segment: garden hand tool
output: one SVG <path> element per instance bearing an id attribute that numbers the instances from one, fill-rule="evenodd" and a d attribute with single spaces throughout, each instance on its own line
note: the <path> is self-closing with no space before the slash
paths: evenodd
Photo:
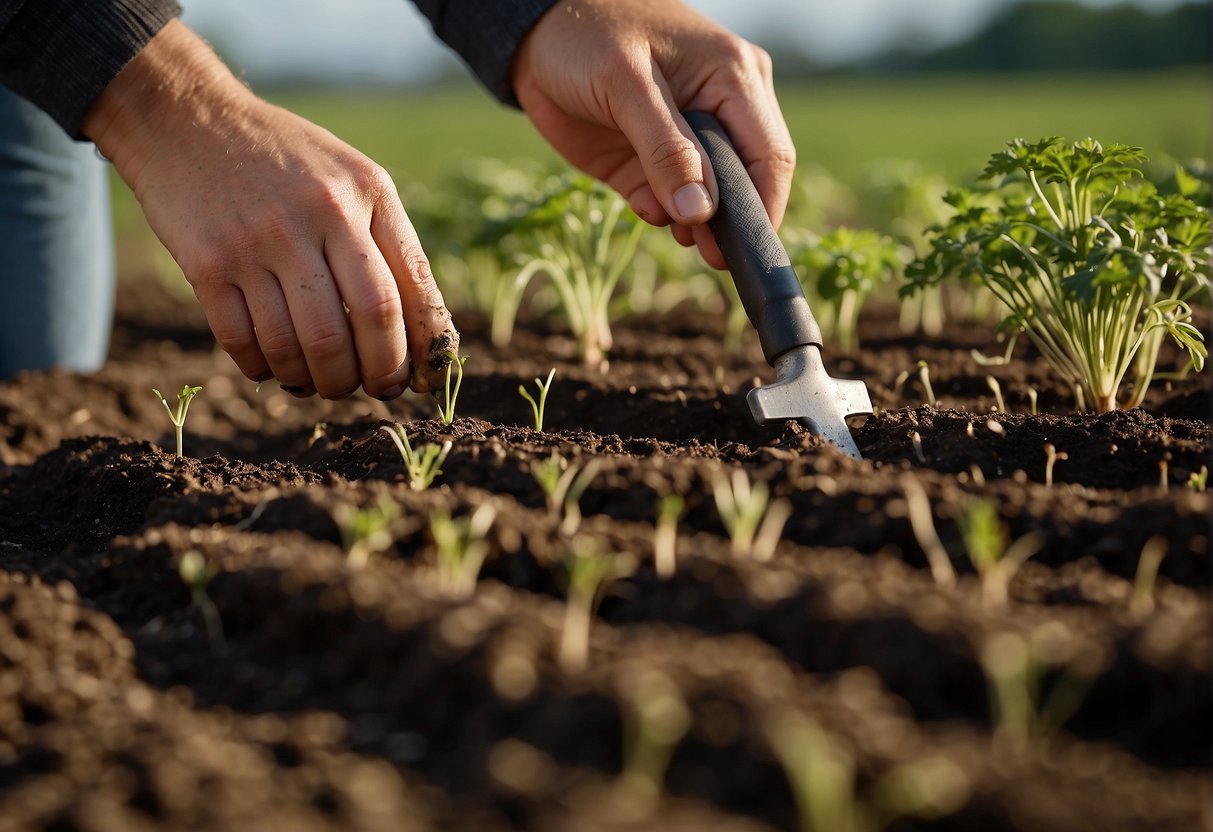
<path id="1" fill-rule="evenodd" d="M 873 411 L 866 385 L 860 380 L 838 380 L 828 376 L 821 357 L 822 336 L 785 249 L 774 230 L 755 187 L 718 119 L 706 112 L 683 113 L 712 163 L 719 192 L 717 210 L 709 225 L 728 266 L 749 320 L 756 327 L 766 361 L 777 370 L 775 382 L 752 390 L 746 399 L 758 424 L 793 419 L 835 444 L 840 450 L 858 459 L 863 459 L 843 417 Z"/>

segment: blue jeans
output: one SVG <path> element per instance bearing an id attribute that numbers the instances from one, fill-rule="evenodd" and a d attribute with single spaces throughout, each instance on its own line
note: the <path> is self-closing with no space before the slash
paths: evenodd
<path id="1" fill-rule="evenodd" d="M 55 366 L 84 371 L 96 370 L 104 362 L 112 326 L 114 295 L 114 254 L 108 183 L 108 166 L 95 154 L 93 144 L 74 142 L 44 113 L 0 85 L 0 380 L 24 370 L 38 370 Z"/>

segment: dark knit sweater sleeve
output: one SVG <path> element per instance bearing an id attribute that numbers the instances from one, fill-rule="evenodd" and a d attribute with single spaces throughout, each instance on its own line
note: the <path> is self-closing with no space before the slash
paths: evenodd
<path id="1" fill-rule="evenodd" d="M 116 75 L 169 20 L 181 13 L 176 0 L 0 0 L 0 82 L 48 113 L 73 137 L 81 138 L 81 124 L 89 107 Z"/>
<path id="2" fill-rule="evenodd" d="M 414 0 L 415 4 L 430 21 L 438 37 L 458 53 L 487 88 L 502 101 L 513 105 L 516 101 L 509 77 L 512 60 L 522 40 L 543 14 L 554 5 L 555 0 Z"/>

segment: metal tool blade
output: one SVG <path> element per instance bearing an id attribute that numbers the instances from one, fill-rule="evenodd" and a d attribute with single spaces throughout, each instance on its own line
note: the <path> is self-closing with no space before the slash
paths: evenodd
<path id="1" fill-rule="evenodd" d="M 863 459 L 845 420 L 845 416 L 873 412 L 867 387 L 862 381 L 834 379 L 828 375 L 823 364 L 819 346 L 805 345 L 790 350 L 775 360 L 776 380 L 771 384 L 751 390 L 747 398 L 753 416 L 759 424 L 792 419 L 799 421 L 812 432 L 819 434 L 855 459 Z"/>

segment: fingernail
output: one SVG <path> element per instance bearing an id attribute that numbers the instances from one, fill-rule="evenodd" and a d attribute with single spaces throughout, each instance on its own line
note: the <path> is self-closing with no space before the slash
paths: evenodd
<path id="1" fill-rule="evenodd" d="M 697 219 L 709 213 L 712 207 L 710 195 L 704 185 L 700 183 L 690 183 L 680 188 L 674 195 L 675 206 L 683 219 Z"/>
<path id="2" fill-rule="evenodd" d="M 402 395 L 405 389 L 401 386 L 397 385 L 387 389 L 378 395 L 378 399 L 382 401 L 390 401 L 395 399 Z"/>

